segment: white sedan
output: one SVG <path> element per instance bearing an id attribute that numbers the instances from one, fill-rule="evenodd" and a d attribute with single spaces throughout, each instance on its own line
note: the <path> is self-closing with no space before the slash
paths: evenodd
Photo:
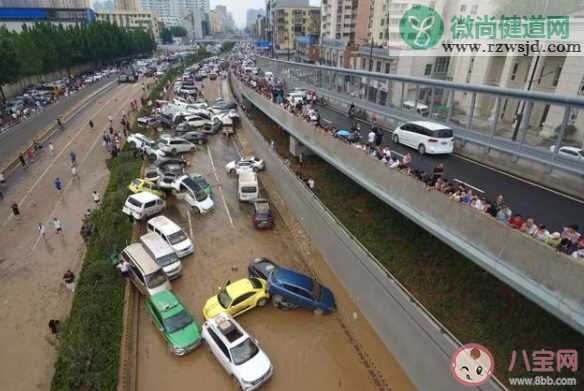
<path id="1" fill-rule="evenodd" d="M 584 150 L 578 147 L 564 146 L 565 147 L 560 147 L 558 154 L 559 156 L 584 162 Z M 554 153 L 555 151 L 555 146 L 551 146 L 550 148 L 550 152 Z"/>
<path id="2" fill-rule="evenodd" d="M 225 167 L 228 174 L 233 175 L 239 175 L 243 171 L 247 171 L 251 170 L 256 171 L 260 171 L 265 169 L 265 165 L 263 160 L 253 156 L 244 157 L 239 160 L 232 161 L 228 163 Z"/>

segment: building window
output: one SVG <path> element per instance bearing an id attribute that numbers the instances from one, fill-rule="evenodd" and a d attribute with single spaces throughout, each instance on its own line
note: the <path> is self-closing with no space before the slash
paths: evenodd
<path id="1" fill-rule="evenodd" d="M 382 63 L 381 61 L 377 61 L 376 68 L 376 72 L 380 73 L 381 71 Z"/>
<path id="2" fill-rule="evenodd" d="M 391 63 L 386 63 L 385 66 L 385 73 L 388 74 L 390 73 Z"/>
<path id="3" fill-rule="evenodd" d="M 460 12 L 466 12 L 467 8 L 467 5 L 466 4 L 462 4 L 460 7 Z"/>
<path id="4" fill-rule="evenodd" d="M 431 64 L 426 64 L 425 69 L 424 75 L 426 76 L 430 76 L 432 72 L 432 69 L 433 65 Z"/>
<path id="5" fill-rule="evenodd" d="M 361 58 L 361 69 L 366 69 L 366 58 L 362 57 L 364 58 Z"/>
<path id="6" fill-rule="evenodd" d="M 449 62 L 450 58 L 448 57 L 438 57 L 436 60 L 434 70 L 435 73 L 446 73 L 448 69 L 449 65 Z"/>

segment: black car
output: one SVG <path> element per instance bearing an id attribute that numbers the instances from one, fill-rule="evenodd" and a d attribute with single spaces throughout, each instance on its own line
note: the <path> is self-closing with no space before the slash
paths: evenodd
<path id="1" fill-rule="evenodd" d="M 181 137 L 195 144 L 202 145 L 202 144 L 206 144 L 208 141 L 208 136 L 205 134 L 201 132 L 197 131 L 189 131 L 191 132 L 183 133 Z"/>
<path id="2" fill-rule="evenodd" d="M 280 268 L 274 262 L 266 258 L 262 257 L 260 258 L 256 258 L 252 260 L 248 266 L 248 273 L 250 277 L 254 277 L 263 279 L 267 281 L 269 273 Z"/>

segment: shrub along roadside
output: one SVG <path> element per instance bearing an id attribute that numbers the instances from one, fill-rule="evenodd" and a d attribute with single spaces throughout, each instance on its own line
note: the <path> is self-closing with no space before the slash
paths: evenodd
<path id="1" fill-rule="evenodd" d="M 132 234 L 132 225 L 121 211 L 127 195 L 127 184 L 139 175 L 142 161 L 134 159 L 132 153 L 126 146 L 117 158 L 108 160 L 107 165 L 110 172 L 109 182 L 100 208 L 92 214 L 91 220 L 97 230 L 89 242 L 78 281 L 69 318 L 64 323 L 51 389 L 56 391 L 85 390 L 115 390 L 118 382 L 119 356 L 123 317 L 124 284 L 112 265 L 110 257 L 128 244 Z M 188 62 L 168 72 L 151 91 L 150 98 L 153 102 L 160 97 L 161 88 L 167 81 L 171 81 L 184 70 L 187 65 L 201 59 L 193 58 Z M 146 115 L 148 110 L 142 109 L 138 115 Z M 134 123 L 133 132 L 140 131 Z"/>

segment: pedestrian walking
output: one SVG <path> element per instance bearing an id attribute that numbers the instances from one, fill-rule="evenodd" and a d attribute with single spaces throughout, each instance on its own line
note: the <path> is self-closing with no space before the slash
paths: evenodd
<path id="1" fill-rule="evenodd" d="M 89 120 L 89 126 L 92 131 L 94 128 L 94 124 L 92 120 Z"/>
<path id="2" fill-rule="evenodd" d="M 25 158 L 23 153 L 20 153 L 19 156 L 19 160 L 23 168 L 26 168 L 27 166 Z"/>
<path id="3" fill-rule="evenodd" d="M 67 270 L 63 276 L 64 283 L 67 289 L 68 289 L 73 292 L 75 288 L 75 275 L 71 270 Z"/>
<path id="4" fill-rule="evenodd" d="M 112 126 L 113 120 L 112 116 L 110 115 L 108 115 L 108 121 L 110 126 Z"/>
<path id="5" fill-rule="evenodd" d="M 93 191 L 92 195 L 94 203 L 97 205 L 99 204 L 100 200 L 100 195 L 97 191 Z"/>
<path id="6" fill-rule="evenodd" d="M 55 185 L 56 190 L 60 192 L 63 188 L 63 184 L 62 180 L 58 177 L 57 177 L 54 182 L 54 187 Z"/>
<path id="7" fill-rule="evenodd" d="M 13 203 L 11 206 L 11 209 L 13 214 L 16 218 L 20 218 L 20 211 L 17 203 Z"/>
<path id="8" fill-rule="evenodd" d="M 72 164 L 75 165 L 76 163 L 76 156 L 75 152 L 71 151 L 69 155 L 70 159 Z"/>
<path id="9" fill-rule="evenodd" d="M 315 182 L 313 178 L 309 178 L 307 181 L 307 184 L 310 190 L 314 191 L 315 187 Z"/>
<path id="10" fill-rule="evenodd" d="M 37 226 L 37 229 L 39 233 L 39 235 L 43 237 L 44 238 L 46 238 L 46 232 L 45 225 L 43 223 L 39 222 Z"/>
<path id="11" fill-rule="evenodd" d="M 48 321 L 48 326 L 50 330 L 52 335 L 58 336 L 60 332 L 60 321 L 58 320 L 52 319 Z"/>
<path id="12" fill-rule="evenodd" d="M 56 217 L 54 217 L 53 220 L 53 225 L 55 229 L 55 232 L 57 235 L 63 232 L 63 229 L 61 221 Z"/>
<path id="13" fill-rule="evenodd" d="M 48 148 L 51 156 L 54 156 L 54 147 L 51 141 L 50 143 L 49 141 Z"/>
<path id="14" fill-rule="evenodd" d="M 79 180 L 78 171 L 77 166 L 73 165 L 71 169 L 72 179 L 75 180 Z"/>

